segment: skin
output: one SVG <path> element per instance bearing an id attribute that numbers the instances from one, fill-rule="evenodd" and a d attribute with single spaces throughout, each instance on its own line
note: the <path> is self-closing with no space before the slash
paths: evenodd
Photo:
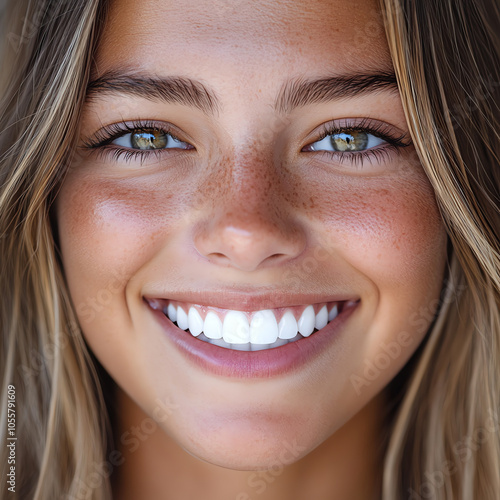
<path id="1" fill-rule="evenodd" d="M 428 312 L 439 296 L 446 261 L 446 236 L 432 190 L 411 146 L 363 162 L 362 169 L 351 161 L 342 162 L 323 153 L 301 150 L 319 139 L 320 125 L 333 121 L 368 118 L 382 122 L 396 136 L 409 132 L 398 92 L 383 91 L 301 107 L 280 115 L 272 105 L 285 80 L 391 70 L 391 62 L 375 2 L 341 0 L 221 2 L 186 1 L 181 8 L 170 2 L 114 0 L 97 54 L 93 76 L 124 68 L 165 77 L 179 75 L 202 81 L 221 100 L 218 112 L 210 116 L 193 107 L 120 95 L 106 95 L 85 103 L 81 123 L 81 146 L 104 125 L 139 119 L 174 123 L 180 139 L 196 147 L 191 150 L 165 150 L 163 156 L 129 162 L 83 150 L 65 179 L 55 204 L 64 269 L 85 339 L 117 385 L 117 420 L 114 431 L 123 462 L 113 470 L 114 495 L 121 499 L 205 498 L 270 499 L 328 498 L 373 499 L 380 496 L 381 457 L 379 453 L 388 402 L 387 385 L 402 368 L 426 335 L 432 316 Z M 336 342 L 314 362 L 286 376 L 260 380 L 232 380 L 204 374 L 165 341 L 165 335 L 142 298 L 149 291 L 223 290 L 239 286 L 257 291 L 263 286 L 295 293 L 354 294 L 362 300 Z M 392 341 L 401 349 L 374 378 L 358 386 L 368 363 L 374 363 Z M 255 471 L 269 469 L 277 471 L 255 487 Z M 149 417 L 158 421 L 153 429 L 134 433 Z M 158 401 L 171 409 L 161 420 Z M 295 452 L 284 453 L 295 442 Z"/>

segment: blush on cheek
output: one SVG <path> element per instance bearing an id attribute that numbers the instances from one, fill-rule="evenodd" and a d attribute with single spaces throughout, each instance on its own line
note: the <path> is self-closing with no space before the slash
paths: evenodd
<path id="1" fill-rule="evenodd" d="M 368 182 L 342 186 L 338 188 L 333 196 L 323 198 L 319 204 L 323 225 L 328 232 L 328 237 L 339 253 L 345 256 L 346 260 L 371 278 L 385 282 L 391 281 L 408 283 L 408 279 L 414 279 L 420 273 L 430 268 L 439 269 L 443 263 L 446 245 L 446 232 L 430 185 L 422 179 L 407 179 L 398 181 Z"/>
<path id="2" fill-rule="evenodd" d="M 95 318 L 105 311 L 110 311 L 115 301 L 122 296 L 129 280 L 134 274 L 162 244 L 170 229 L 169 223 L 176 219 L 176 205 L 171 202 L 172 194 L 158 191 L 115 181 L 87 182 L 69 178 L 68 182 L 64 185 L 56 202 L 56 209 L 64 271 L 67 278 L 72 298 L 81 322 L 93 322 Z"/>
<path id="3" fill-rule="evenodd" d="M 176 212 L 178 205 L 171 201 L 173 194 L 164 191 L 160 193 L 155 189 L 145 189 L 142 185 L 135 186 L 114 181 L 102 181 L 93 183 L 83 183 L 77 187 L 71 184 L 64 186 L 58 201 L 57 214 L 64 260 L 69 261 L 78 260 L 85 268 L 90 269 L 101 266 L 103 271 L 115 267 L 122 262 L 131 268 L 131 259 L 144 257 L 144 252 L 154 250 L 154 242 L 163 230 L 168 231 L 170 222 L 176 220 Z"/>

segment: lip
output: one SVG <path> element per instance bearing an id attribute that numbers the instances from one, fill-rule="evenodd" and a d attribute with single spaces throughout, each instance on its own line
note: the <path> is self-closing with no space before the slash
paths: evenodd
<path id="1" fill-rule="evenodd" d="M 349 317 L 358 309 L 360 301 L 350 307 L 345 309 L 332 321 L 322 329 L 303 339 L 270 349 L 255 351 L 241 351 L 224 348 L 198 339 L 189 332 L 176 327 L 164 313 L 151 308 L 145 300 L 145 305 L 158 321 L 166 335 L 167 340 L 172 343 L 187 360 L 206 373 L 227 378 L 252 379 L 272 378 L 285 375 L 293 371 L 297 371 L 310 363 L 323 352 L 334 342 L 340 333 Z M 241 311 L 242 304 L 240 302 L 239 307 Z M 189 296 L 193 301 L 193 294 Z"/>
<path id="2" fill-rule="evenodd" d="M 243 290 L 235 291 L 230 290 L 209 292 L 205 291 L 178 292 L 174 293 L 150 292 L 143 294 L 144 300 L 165 299 L 182 302 L 199 304 L 206 306 L 227 310 L 227 309 L 248 312 L 270 309 L 275 309 L 328 302 L 352 301 L 355 302 L 359 300 L 359 296 L 352 294 L 336 294 L 338 295 L 284 293 L 283 290 L 267 291 L 259 293 L 253 288 L 247 292 Z"/>

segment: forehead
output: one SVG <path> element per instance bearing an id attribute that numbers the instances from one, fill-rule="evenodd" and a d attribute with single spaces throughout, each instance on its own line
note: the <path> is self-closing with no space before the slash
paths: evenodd
<path id="1" fill-rule="evenodd" d="M 225 74 L 229 71 L 242 77 L 283 73 L 301 75 L 314 68 L 315 72 L 329 73 L 356 72 L 368 69 L 391 69 L 391 61 L 386 43 L 381 14 L 376 0 L 292 0 L 286 1 L 266 0 L 156 0 L 113 0 L 98 51 L 96 68 L 98 74 L 119 67 L 146 69 L 154 68 L 157 73 L 212 74 Z"/>

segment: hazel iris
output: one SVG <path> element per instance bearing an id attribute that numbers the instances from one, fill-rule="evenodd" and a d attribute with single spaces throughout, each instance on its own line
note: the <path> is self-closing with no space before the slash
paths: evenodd
<path id="1" fill-rule="evenodd" d="M 144 150 L 161 149 L 166 147 L 168 140 L 168 136 L 164 133 L 160 131 L 154 130 L 145 130 L 131 134 L 131 143 L 133 148 L 138 149 Z"/>
<path id="2" fill-rule="evenodd" d="M 366 132 L 353 130 L 352 131 L 342 132 L 331 135 L 331 142 L 334 150 L 342 152 L 347 151 L 360 151 L 366 149 L 368 142 L 368 135 Z"/>

